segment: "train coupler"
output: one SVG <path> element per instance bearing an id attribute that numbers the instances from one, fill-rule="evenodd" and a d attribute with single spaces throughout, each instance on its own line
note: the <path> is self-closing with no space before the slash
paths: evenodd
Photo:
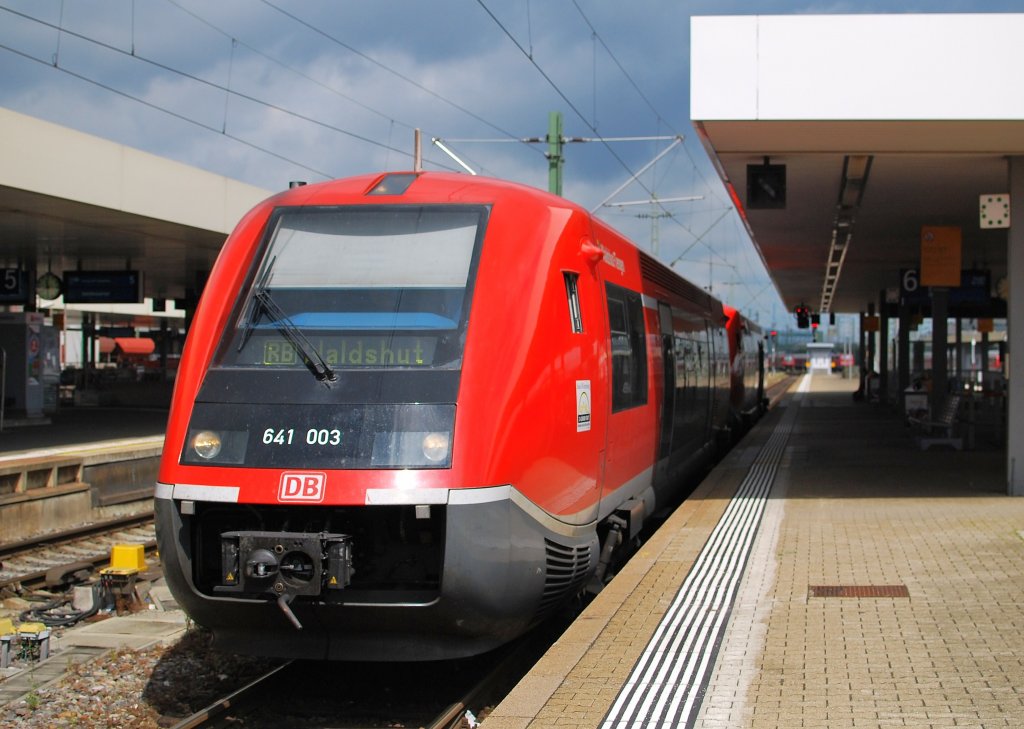
<path id="1" fill-rule="evenodd" d="M 221 534 L 221 584 L 215 591 L 274 596 L 293 625 L 298 623 L 287 604 L 297 596 L 318 596 L 327 591 L 343 589 L 349 585 L 354 571 L 352 565 L 352 542 L 348 535 L 324 533 L 254 532 L 229 532 Z"/>

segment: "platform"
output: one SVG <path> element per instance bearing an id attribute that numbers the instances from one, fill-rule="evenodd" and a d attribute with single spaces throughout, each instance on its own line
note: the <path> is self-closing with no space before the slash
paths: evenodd
<path id="1" fill-rule="evenodd" d="M 9 544 L 42 534 L 129 515 L 151 508 L 152 487 L 156 480 L 168 411 L 158 409 L 98 408 L 73 408 L 60 409 L 46 424 L 6 427 L 0 434 L 0 543 Z"/>
<path id="2" fill-rule="evenodd" d="M 967 452 L 920 450 L 898 415 L 881 406 L 853 401 L 854 381 L 818 375 L 787 396 L 714 471 L 483 723 L 485 729 L 672 727 L 1024 726 L 1024 600 L 1024 499 L 1006 496 L 1004 452 L 995 449 Z"/>
<path id="3" fill-rule="evenodd" d="M 169 413 L 168 408 L 63 407 L 39 425 L 6 426 L 0 434 L 0 458 L 35 456 L 88 448 L 94 448 L 103 441 L 123 441 L 127 444 L 162 442 Z"/>

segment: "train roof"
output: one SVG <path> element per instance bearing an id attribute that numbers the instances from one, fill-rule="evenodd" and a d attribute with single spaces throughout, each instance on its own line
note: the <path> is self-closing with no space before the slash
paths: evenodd
<path id="1" fill-rule="evenodd" d="M 371 204 L 378 202 L 382 204 L 440 202 L 474 204 L 497 202 L 505 198 L 533 199 L 550 207 L 568 208 L 587 214 L 582 207 L 566 199 L 528 185 L 487 177 L 445 172 L 422 172 L 403 171 L 369 174 L 293 187 L 267 200 L 276 205 L 302 205 L 337 204 L 340 199 L 349 198 Z"/>

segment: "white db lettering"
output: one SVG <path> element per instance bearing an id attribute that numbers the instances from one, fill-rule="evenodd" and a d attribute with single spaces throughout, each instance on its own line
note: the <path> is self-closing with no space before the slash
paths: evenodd
<path id="1" fill-rule="evenodd" d="M 322 472 L 284 472 L 281 476 L 278 498 L 281 501 L 319 502 L 323 500 L 325 494 L 326 474 Z"/>

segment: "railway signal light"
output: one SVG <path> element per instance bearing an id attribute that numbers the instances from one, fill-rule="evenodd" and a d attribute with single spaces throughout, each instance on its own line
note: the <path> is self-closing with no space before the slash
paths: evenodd
<path id="1" fill-rule="evenodd" d="M 805 329 L 809 327 L 809 310 L 807 306 L 801 304 L 794 309 L 797 320 L 797 327 L 800 329 Z"/>

